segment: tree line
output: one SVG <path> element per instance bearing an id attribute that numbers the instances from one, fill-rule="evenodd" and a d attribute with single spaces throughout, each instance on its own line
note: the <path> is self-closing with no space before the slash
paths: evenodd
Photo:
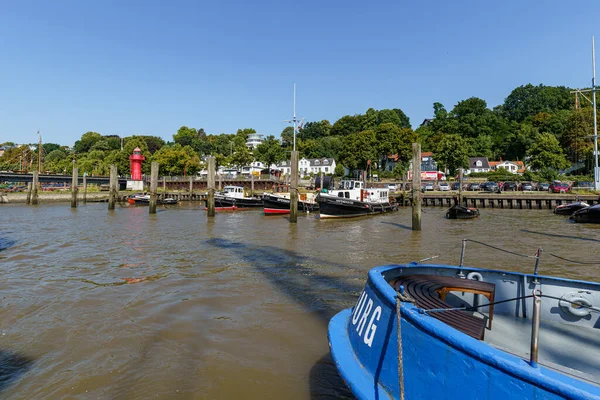
<path id="1" fill-rule="evenodd" d="M 485 100 L 475 97 L 459 101 L 449 112 L 442 103 L 433 103 L 433 117 L 426 120 L 414 129 L 405 113 L 399 108 L 378 110 L 370 108 L 363 114 L 343 116 L 332 124 L 327 120 L 306 122 L 299 129 L 295 140 L 301 157 L 312 158 L 329 157 L 350 170 L 365 169 L 368 163 L 383 171 L 388 171 L 388 155 L 397 155 L 393 175 L 399 176 L 407 169 L 411 156 L 411 143 L 420 141 L 423 151 L 431 151 L 440 168 L 447 169 L 453 175 L 458 167 L 468 167 L 468 157 L 482 156 L 492 160 L 519 160 L 549 176 L 560 170 L 570 169 L 577 173 L 589 173 L 593 166 L 593 145 L 590 137 L 593 133 L 593 111 L 591 105 L 580 95 L 577 107 L 572 89 L 562 86 L 528 85 L 515 88 L 506 98 L 503 104 L 489 108 Z M 84 133 L 71 148 L 51 143 L 43 144 L 43 163 L 45 171 L 59 173 L 70 171 L 74 161 L 82 172 L 97 175 L 107 175 L 111 164 L 116 164 L 120 174 L 127 174 L 129 170 L 129 156 L 137 146 L 149 161 L 158 161 L 161 166 L 160 174 L 173 175 L 193 174 L 202 169 L 205 156 L 214 155 L 218 166 L 241 167 L 257 160 L 269 165 L 288 159 L 293 143 L 293 127 L 286 127 L 281 133 L 281 139 L 268 135 L 262 144 L 251 152 L 246 146 L 247 136 L 257 132 L 252 128 L 239 129 L 233 134 L 208 134 L 202 129 L 183 126 L 168 141 L 156 136 L 135 135 L 123 138 L 92 132 Z M 36 169 L 38 149 L 27 147 L 9 148 L 0 160 L 1 170 Z M 145 162 L 144 172 L 149 173 L 150 162 Z"/>

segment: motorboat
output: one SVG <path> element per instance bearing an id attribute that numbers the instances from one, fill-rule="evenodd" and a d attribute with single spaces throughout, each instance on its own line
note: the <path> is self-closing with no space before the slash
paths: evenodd
<path id="1" fill-rule="evenodd" d="M 467 207 L 456 204 L 448 209 L 446 213 L 446 218 L 451 219 L 470 219 L 478 217 L 480 214 L 478 209 L 473 207 Z"/>
<path id="2" fill-rule="evenodd" d="M 575 212 L 584 208 L 585 208 L 589 207 L 589 204 L 583 201 L 577 201 L 575 202 L 566 204 L 562 204 L 555 207 L 554 212 L 555 214 L 562 215 L 571 215 Z"/>
<path id="3" fill-rule="evenodd" d="M 236 208 L 263 207 L 263 200 L 261 197 L 251 196 L 246 196 L 244 187 L 240 186 L 225 186 L 222 192 L 218 193 L 215 193 L 214 197 L 215 201 L 215 208 L 231 209 Z"/>
<path id="4" fill-rule="evenodd" d="M 325 189 L 318 194 L 317 201 L 319 205 L 320 218 L 340 218 L 357 217 L 388 212 L 397 210 L 397 205 L 389 199 L 389 188 L 365 188 L 364 182 L 352 180 L 342 180 L 337 190 L 329 190 Z"/>
<path id="5" fill-rule="evenodd" d="M 127 203 L 134 205 L 149 205 L 150 201 L 150 195 L 143 193 L 137 193 L 139 194 L 134 194 L 127 197 Z M 156 205 L 157 204 L 170 205 L 179 203 L 176 199 L 169 197 L 160 199 L 157 195 Z"/>
<path id="6" fill-rule="evenodd" d="M 582 208 L 571 215 L 570 219 L 577 223 L 593 223 L 600 224 L 600 203 L 586 208 Z"/>
<path id="7" fill-rule="evenodd" d="M 265 193 L 263 196 L 264 211 L 265 215 L 276 214 L 289 214 L 291 201 L 289 193 Z M 316 200 L 316 196 L 312 193 L 299 193 L 298 202 L 298 211 L 303 212 L 311 212 L 319 209 L 319 204 Z"/>
<path id="8" fill-rule="evenodd" d="M 379 266 L 369 271 L 367 282 L 354 307 L 342 311 L 333 317 L 329 323 L 328 336 L 331 354 L 341 376 L 356 397 L 364 399 L 600 399 L 600 283 L 537 275 L 539 257 L 533 274 L 450 265 L 410 263 Z"/>

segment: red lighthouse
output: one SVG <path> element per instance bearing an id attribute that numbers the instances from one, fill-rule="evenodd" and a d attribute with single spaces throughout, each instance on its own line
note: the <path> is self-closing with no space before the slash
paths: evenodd
<path id="1" fill-rule="evenodd" d="M 133 153 L 129 158 L 130 162 L 131 178 L 134 181 L 142 181 L 142 162 L 146 159 L 141 153 L 141 149 L 138 147 L 136 147 L 133 152 Z"/>

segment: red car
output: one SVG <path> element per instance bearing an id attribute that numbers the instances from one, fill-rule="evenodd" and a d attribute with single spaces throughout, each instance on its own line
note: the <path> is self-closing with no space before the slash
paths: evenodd
<path id="1" fill-rule="evenodd" d="M 553 182 L 549 187 L 548 191 L 551 193 L 568 193 L 569 191 L 569 186 L 567 183 L 559 182 Z"/>

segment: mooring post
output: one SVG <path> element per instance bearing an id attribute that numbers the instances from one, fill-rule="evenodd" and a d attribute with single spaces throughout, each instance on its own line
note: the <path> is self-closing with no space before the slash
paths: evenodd
<path id="1" fill-rule="evenodd" d="M 214 217 L 215 215 L 215 157 L 211 155 L 208 159 L 208 164 L 207 187 L 208 191 L 207 204 L 207 217 Z"/>
<path id="2" fill-rule="evenodd" d="M 530 351 L 530 365 L 533 367 L 538 367 L 539 332 L 541 315 L 541 292 L 537 289 L 533 289 L 533 305 L 532 326 L 531 330 Z"/>
<path id="3" fill-rule="evenodd" d="M 115 208 L 116 196 L 116 186 L 118 181 L 117 178 L 117 168 L 113 163 L 110 167 L 109 193 L 108 211 L 109 210 L 114 210 Z"/>
<path id="4" fill-rule="evenodd" d="M 156 214 L 157 194 L 157 188 L 158 180 L 159 166 L 158 162 L 151 162 L 151 176 L 150 189 L 150 193 L 149 214 Z M 164 182 L 164 176 L 163 178 L 163 184 Z"/>
<path id="5" fill-rule="evenodd" d="M 77 206 L 78 185 L 78 168 L 74 166 L 73 165 L 72 176 L 72 185 L 71 183 L 72 188 L 71 207 L 72 208 L 76 208 Z"/>
<path id="6" fill-rule="evenodd" d="M 291 151 L 291 176 L 290 199 L 290 223 L 297 223 L 298 197 L 298 151 Z"/>
<path id="7" fill-rule="evenodd" d="M 321 177 L 320 184 L 320 190 L 322 193 L 324 186 L 324 173 L 322 170 L 321 172 L 320 179 Z"/>
<path id="8" fill-rule="evenodd" d="M 39 172 L 34 170 L 33 174 L 32 193 L 32 195 L 31 204 L 36 205 L 38 204 L 38 196 L 39 176 Z"/>
<path id="9" fill-rule="evenodd" d="M 86 204 L 87 200 L 87 174 L 88 173 L 84 172 L 83 177 L 83 204 Z"/>
<path id="10" fill-rule="evenodd" d="M 192 196 L 193 190 L 193 178 L 190 174 L 189 179 L 189 185 L 190 199 L 190 201 Z"/>
<path id="11" fill-rule="evenodd" d="M 28 182 L 27 185 L 27 193 L 26 204 L 31 204 L 32 190 L 32 182 Z"/>
<path id="12" fill-rule="evenodd" d="M 459 205 L 463 206 L 463 168 L 459 168 L 458 173 L 459 171 Z"/>
<path id="13" fill-rule="evenodd" d="M 421 148 L 420 143 L 413 143 L 412 146 L 413 153 L 412 166 L 412 211 L 412 230 L 421 230 Z"/>
<path id="14" fill-rule="evenodd" d="M 218 176 L 218 184 L 219 182 L 218 188 L 220 192 L 222 189 L 222 176 L 220 173 Z"/>
<path id="15" fill-rule="evenodd" d="M 254 175 L 252 171 L 251 174 L 251 191 L 250 195 L 251 197 L 254 196 Z"/>

